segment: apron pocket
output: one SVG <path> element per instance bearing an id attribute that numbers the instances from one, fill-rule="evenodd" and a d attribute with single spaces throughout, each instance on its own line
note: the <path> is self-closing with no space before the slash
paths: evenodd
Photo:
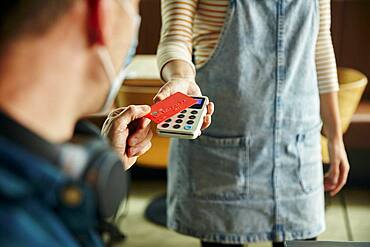
<path id="1" fill-rule="evenodd" d="M 303 191 L 306 193 L 309 193 L 323 186 L 323 180 L 322 161 L 320 139 L 320 132 L 322 125 L 320 122 L 320 125 L 317 125 L 309 130 L 297 135 L 296 141 L 297 145 L 298 161 L 298 175 L 299 181 Z"/>
<path id="2" fill-rule="evenodd" d="M 193 196 L 199 199 L 214 200 L 238 200 L 246 198 L 248 191 L 248 177 L 249 155 L 249 139 L 245 137 L 227 138 L 221 138 L 202 135 L 196 140 L 189 142 L 189 153 L 194 155 L 189 163 L 191 190 Z"/>

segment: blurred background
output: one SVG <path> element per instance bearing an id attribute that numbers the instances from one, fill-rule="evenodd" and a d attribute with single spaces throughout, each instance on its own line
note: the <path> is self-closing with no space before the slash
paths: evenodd
<path id="1" fill-rule="evenodd" d="M 346 146 L 351 166 L 350 176 L 346 188 L 335 198 L 326 197 L 326 203 L 327 231 L 319 237 L 320 240 L 355 241 L 370 241 L 370 88 L 367 84 L 367 79 L 370 75 L 370 0 L 332 0 L 332 36 L 339 70 L 340 88 L 339 98 Z M 190 247 L 199 245 L 197 240 L 170 231 L 159 225 L 165 221 L 165 212 L 166 170 L 169 139 L 154 137 L 152 150 L 138 161 L 138 165 L 130 170 L 131 181 L 130 198 L 122 205 L 118 220 L 119 229 L 126 235 L 126 240 L 116 246 L 134 247 L 149 246 L 185 246 Z M 158 90 L 161 84 L 155 61 L 155 53 L 159 41 L 161 24 L 160 11 L 160 0 L 142 0 L 140 7 L 142 22 L 139 45 L 136 57 L 130 67 L 129 75 L 122 88 L 117 101 L 119 105 L 138 104 L 152 104 L 152 98 Z M 325 142 L 323 138 L 323 163 L 327 162 Z M 271 246 L 268 242 L 248 246 Z"/>

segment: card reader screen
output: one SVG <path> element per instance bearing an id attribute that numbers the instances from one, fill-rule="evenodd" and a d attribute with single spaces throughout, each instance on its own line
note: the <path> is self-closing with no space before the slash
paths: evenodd
<path id="1" fill-rule="evenodd" d="M 202 109 L 205 99 L 204 98 L 194 97 L 193 97 L 197 102 L 197 103 L 189 108 L 193 109 Z"/>

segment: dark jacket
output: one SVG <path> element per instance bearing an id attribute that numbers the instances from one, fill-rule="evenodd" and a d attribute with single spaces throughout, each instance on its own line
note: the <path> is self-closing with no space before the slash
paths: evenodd
<path id="1" fill-rule="evenodd" d="M 98 224 L 95 199 L 91 189 L 88 185 L 71 179 L 58 169 L 58 164 L 53 163 L 49 157 L 45 157 L 38 152 L 34 152 L 30 146 L 20 144 L 18 138 L 8 138 L 13 135 L 4 132 L 12 131 L 1 125 L 5 121 L 12 121 L 6 118 L 1 114 L 0 118 L 0 246 L 45 246 L 49 247 L 58 246 L 87 246 L 91 247 L 103 245 L 96 229 Z M 28 132 L 18 125 L 18 131 L 14 132 L 16 137 L 20 131 Z M 28 140 L 32 146 L 32 136 Z M 36 145 L 40 140 L 34 139 Z"/>

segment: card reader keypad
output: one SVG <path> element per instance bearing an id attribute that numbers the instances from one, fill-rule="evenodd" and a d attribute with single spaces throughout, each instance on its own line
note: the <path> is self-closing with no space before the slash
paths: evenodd
<path id="1" fill-rule="evenodd" d="M 164 137 L 184 139 L 190 139 L 194 140 L 200 136 L 202 132 L 201 129 L 204 117 L 207 113 L 207 106 L 209 99 L 205 96 L 198 97 L 191 97 L 196 100 L 196 104 L 193 105 L 187 108 L 178 109 L 177 113 L 168 114 L 167 117 L 171 116 L 169 119 L 163 118 L 160 122 L 154 121 L 157 125 L 157 130 L 156 131 L 159 136 Z"/>
<path id="2" fill-rule="evenodd" d="M 168 119 L 161 124 L 161 128 L 165 128 L 167 129 L 171 128 L 175 129 L 192 130 L 194 127 L 195 119 L 198 117 L 199 111 L 195 110 L 191 110 L 187 109 L 188 110 L 184 110 L 180 113 Z"/>

